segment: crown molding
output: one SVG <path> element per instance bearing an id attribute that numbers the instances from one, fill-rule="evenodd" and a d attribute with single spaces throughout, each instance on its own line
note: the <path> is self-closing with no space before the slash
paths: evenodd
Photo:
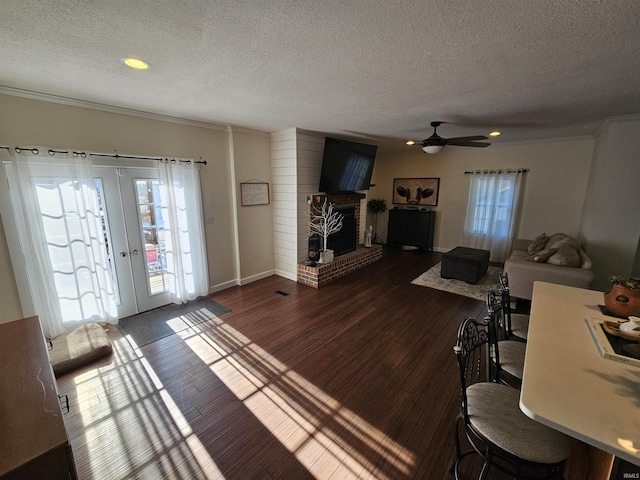
<path id="1" fill-rule="evenodd" d="M 257 130 L 245 127 L 242 127 L 231 125 L 228 126 L 228 131 L 231 131 L 235 133 L 239 133 L 264 137 L 269 137 L 271 133 L 265 131 Z"/>
<path id="2" fill-rule="evenodd" d="M 631 122 L 636 121 L 640 121 L 640 114 L 633 114 L 629 115 L 605 118 L 600 124 L 594 135 L 597 138 L 604 132 L 606 128 L 613 124 Z"/>
<path id="3" fill-rule="evenodd" d="M 118 114 L 184 125 L 223 131 L 227 131 L 227 125 L 218 124 L 159 114 L 103 104 L 55 95 L 31 91 L 10 87 L 0 85 L 0 94 L 65 105 Z"/>

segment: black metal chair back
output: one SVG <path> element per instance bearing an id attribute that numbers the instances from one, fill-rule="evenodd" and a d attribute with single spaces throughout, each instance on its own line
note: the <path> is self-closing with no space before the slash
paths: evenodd
<path id="1" fill-rule="evenodd" d="M 502 271 L 499 275 L 499 285 L 500 301 L 502 309 L 502 320 L 506 339 L 511 339 L 513 335 L 511 320 L 511 303 L 508 280 L 508 274 Z"/>
<path id="2" fill-rule="evenodd" d="M 486 320 L 488 324 L 489 340 L 488 374 L 490 381 L 506 384 L 520 389 L 522 381 L 526 344 L 509 337 L 503 297 L 500 292 L 491 291 L 487 292 L 487 315 Z"/>
<path id="3" fill-rule="evenodd" d="M 515 320 L 511 307 L 511 300 L 509 286 L 508 274 L 502 271 L 499 276 L 499 291 L 501 294 L 501 302 L 503 309 L 503 321 L 505 330 L 506 338 L 524 342 L 527 340 L 528 323 L 528 314 L 515 314 Z"/>
<path id="4" fill-rule="evenodd" d="M 488 361 L 489 333 L 490 324 L 485 322 L 480 322 L 473 318 L 469 317 L 460 325 L 458 332 L 456 345 L 454 347 L 460 374 L 461 393 L 460 400 L 460 412 L 467 423 L 468 417 L 466 390 L 468 386 L 478 382 L 491 380 L 487 376 Z"/>

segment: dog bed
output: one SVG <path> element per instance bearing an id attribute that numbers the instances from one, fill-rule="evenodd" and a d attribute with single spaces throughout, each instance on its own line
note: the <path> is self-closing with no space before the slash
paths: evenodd
<path id="1" fill-rule="evenodd" d="M 96 359 L 112 353 L 112 347 L 110 339 L 103 328 L 98 324 L 94 322 L 79 326 L 65 333 L 51 339 L 52 348 L 48 351 L 53 370 L 56 376 L 89 363 Z"/>

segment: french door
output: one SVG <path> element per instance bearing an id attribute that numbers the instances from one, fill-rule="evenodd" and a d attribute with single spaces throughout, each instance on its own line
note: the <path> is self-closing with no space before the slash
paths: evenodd
<path id="1" fill-rule="evenodd" d="M 208 293 L 207 258 L 204 240 L 198 166 L 192 161 L 185 159 L 126 159 L 97 154 L 88 156 L 85 152 L 14 148 L 16 151 L 0 149 L 0 199 L 0 207 L 22 309 L 25 316 L 42 315 L 45 334 L 55 336 L 88 321 L 117 322 L 118 319 L 173 302 L 186 302 Z"/>
<path id="2" fill-rule="evenodd" d="M 99 191 L 103 216 L 103 223 L 112 273 L 112 279 L 118 302 L 118 316 L 122 318 L 171 303 L 166 266 L 164 230 L 157 172 L 156 168 L 94 166 L 96 173 L 96 185 Z"/>

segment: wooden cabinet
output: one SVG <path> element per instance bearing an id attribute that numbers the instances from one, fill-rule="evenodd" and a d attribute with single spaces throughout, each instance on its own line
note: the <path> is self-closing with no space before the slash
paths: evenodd
<path id="1" fill-rule="evenodd" d="M 0 383 L 1 387 L 0 404 L 0 479 L 76 479 L 76 475 L 71 448 L 68 442 L 56 385 L 38 317 L 30 317 L 0 325 Z"/>
<path id="2" fill-rule="evenodd" d="M 393 209 L 389 211 L 388 232 L 387 243 L 391 245 L 402 245 L 413 246 L 433 251 L 433 245 L 435 221 L 435 212 L 431 211 L 400 209 Z"/>

